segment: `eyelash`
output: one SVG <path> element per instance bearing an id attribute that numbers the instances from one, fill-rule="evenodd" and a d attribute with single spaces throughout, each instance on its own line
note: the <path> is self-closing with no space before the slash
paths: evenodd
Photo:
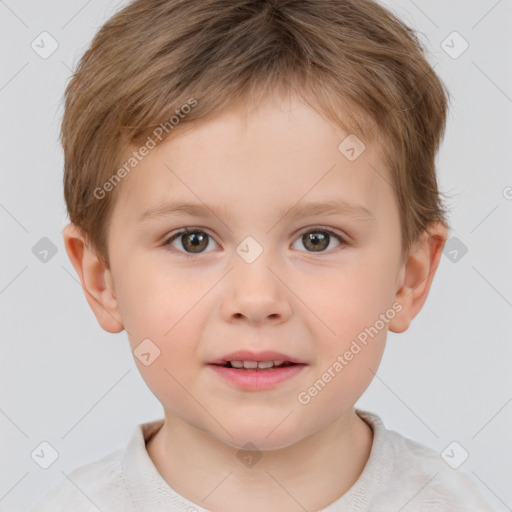
<path id="1" fill-rule="evenodd" d="M 191 228 L 185 228 L 176 232 L 167 238 L 163 245 L 173 252 L 177 252 L 181 256 L 188 258 L 196 257 L 206 253 L 199 253 L 195 254 L 182 251 L 173 247 L 167 247 L 176 239 L 180 236 L 186 234 L 197 232 L 205 233 L 208 237 L 213 239 L 214 238 L 202 229 L 195 227 Z M 315 226 L 305 230 L 300 233 L 295 240 L 310 232 L 321 232 L 326 233 L 330 236 L 337 238 L 341 245 L 329 252 L 323 251 L 317 254 L 327 254 L 330 252 L 336 252 L 346 245 L 348 245 L 344 238 L 334 231 L 332 229 L 320 226 Z M 304 251 L 310 253 L 314 254 L 314 251 Z"/>

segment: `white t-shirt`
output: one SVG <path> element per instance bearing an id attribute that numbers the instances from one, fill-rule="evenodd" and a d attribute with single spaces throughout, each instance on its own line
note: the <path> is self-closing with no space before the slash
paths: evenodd
<path id="1" fill-rule="evenodd" d="M 404 437 L 396 432 L 386 429 L 379 417 L 373 413 L 357 410 L 357 414 L 371 426 L 374 436 L 370 456 L 358 480 L 343 496 L 318 512 L 396 512 L 403 509 L 403 512 L 492 512 L 490 506 L 484 502 L 467 474 L 449 467 L 437 452 Z M 146 450 L 146 442 L 163 425 L 164 419 L 138 424 L 127 446 L 113 452 L 103 458 L 73 470 L 66 479 L 53 488 L 30 512 L 211 512 L 175 492 L 158 472 Z"/>

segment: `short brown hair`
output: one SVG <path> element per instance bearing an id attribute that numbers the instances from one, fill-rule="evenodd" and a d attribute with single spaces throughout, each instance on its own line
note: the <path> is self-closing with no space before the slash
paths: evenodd
<path id="1" fill-rule="evenodd" d="M 66 90 L 61 136 L 64 153 L 64 195 L 71 222 L 81 229 L 100 259 L 108 266 L 107 236 L 110 216 L 119 186 L 99 200 L 95 192 L 112 177 L 119 165 L 122 152 L 145 139 L 193 97 L 197 105 L 179 120 L 181 125 L 212 118 L 237 101 L 249 101 L 272 93 L 278 89 L 300 93 L 319 113 L 364 141 L 378 140 L 400 211 L 403 256 L 431 223 L 439 221 L 448 226 L 436 179 L 435 158 L 445 129 L 448 92 L 426 59 L 424 49 L 414 32 L 390 12 L 372 0 L 134 0 L 103 25 L 82 58 Z"/>

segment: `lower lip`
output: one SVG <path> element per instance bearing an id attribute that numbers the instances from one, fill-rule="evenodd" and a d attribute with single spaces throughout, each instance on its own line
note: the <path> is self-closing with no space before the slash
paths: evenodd
<path id="1" fill-rule="evenodd" d="M 209 364 L 209 366 L 219 375 L 231 384 L 243 389 L 256 391 L 270 389 L 283 382 L 292 378 L 300 373 L 304 369 L 305 364 L 299 364 L 272 369 L 258 370 L 244 369 L 244 370 Z"/>

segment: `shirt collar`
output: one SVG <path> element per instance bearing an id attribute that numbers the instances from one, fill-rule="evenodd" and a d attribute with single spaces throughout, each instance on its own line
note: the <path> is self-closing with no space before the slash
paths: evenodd
<path id="1" fill-rule="evenodd" d="M 211 512 L 184 498 L 172 489 L 157 470 L 146 449 L 146 442 L 164 425 L 164 418 L 157 420 L 137 425 L 125 451 L 122 460 L 127 487 L 129 491 L 133 505 L 133 510 L 137 512 L 147 510 L 154 512 L 167 512 L 171 509 L 176 512 L 188 512 L 192 510 L 199 512 Z M 359 478 L 349 490 L 340 498 L 318 512 L 335 512 L 349 510 L 355 512 L 366 510 L 375 493 L 384 487 L 391 474 L 392 457 L 387 453 L 390 449 L 384 439 L 388 432 L 379 417 L 372 413 L 356 409 L 356 414 L 368 424 L 373 432 L 373 442 L 369 458 Z"/>

